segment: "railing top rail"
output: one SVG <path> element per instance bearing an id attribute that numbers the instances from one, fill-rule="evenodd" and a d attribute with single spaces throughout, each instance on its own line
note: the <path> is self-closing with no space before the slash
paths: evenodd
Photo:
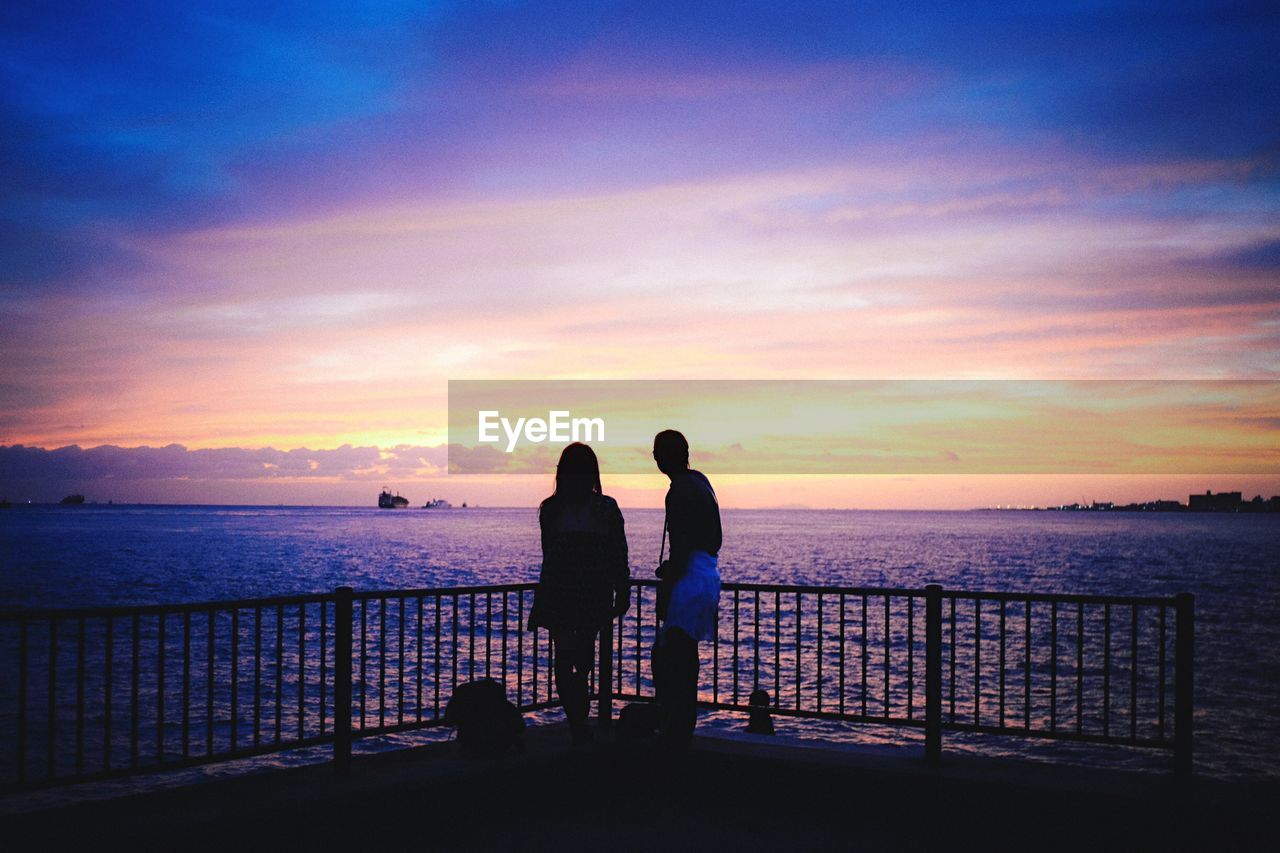
<path id="1" fill-rule="evenodd" d="M 142 616 L 318 603 L 334 600 L 334 592 L 325 592 L 233 600 L 122 606 L 102 606 L 59 608 L 13 608 L 0 610 L 0 622 L 36 620 Z M 953 599 L 1041 603 L 1176 606 L 1174 596 L 1130 596 L 1120 595 L 957 590 L 943 588 L 941 596 Z M 908 597 L 920 598 L 926 595 L 926 588 L 912 588 L 740 582 L 725 582 L 722 589 L 735 592 Z M 503 584 L 368 590 L 353 593 L 353 600 L 365 601 L 387 598 L 470 595 L 528 591 L 536 587 L 535 581 Z M 634 586 L 653 587 L 659 582 L 655 579 L 632 578 Z"/>
<path id="2" fill-rule="evenodd" d="M 16 621 L 60 619 L 119 617 L 180 614 L 193 612 L 274 607 L 280 605 L 307 604 L 332 601 L 335 597 L 332 592 L 274 596 L 248 599 L 138 605 L 71 607 L 67 608 L 13 608 L 0 610 L 0 621 Z"/>

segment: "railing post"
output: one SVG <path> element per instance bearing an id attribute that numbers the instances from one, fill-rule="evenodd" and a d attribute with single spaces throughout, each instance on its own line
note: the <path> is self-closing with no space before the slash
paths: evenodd
<path id="1" fill-rule="evenodd" d="M 1193 761 L 1192 741 L 1193 727 L 1194 625 L 1194 595 L 1187 593 L 1178 593 L 1175 598 L 1176 625 L 1175 630 L 1175 707 L 1174 756 L 1175 772 L 1179 774 L 1191 774 Z"/>
<path id="2" fill-rule="evenodd" d="M 928 763 L 938 763 L 941 752 L 941 698 L 942 694 L 941 679 L 942 635 L 941 617 L 942 609 L 942 586 L 930 583 L 926 588 L 925 706 L 925 758 Z"/>
<path id="3" fill-rule="evenodd" d="M 601 729 L 610 727 L 612 722 L 613 688 L 613 621 L 611 620 L 602 627 L 599 643 L 599 662 L 597 678 L 598 706 L 598 725 Z"/>
<path id="4" fill-rule="evenodd" d="M 352 647 L 353 591 L 352 587 L 342 586 L 335 589 L 335 607 L 334 696 L 334 760 L 336 773 L 347 776 L 350 772 L 351 756 L 352 679 Z"/>

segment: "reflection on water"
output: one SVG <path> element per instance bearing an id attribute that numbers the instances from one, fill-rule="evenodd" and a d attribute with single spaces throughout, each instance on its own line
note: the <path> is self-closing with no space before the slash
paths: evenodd
<path id="1" fill-rule="evenodd" d="M 935 582 L 954 589 L 1158 595 L 1197 594 L 1196 753 L 1198 770 L 1231 779 L 1279 775 L 1280 626 L 1274 620 L 1280 547 L 1274 519 L 1263 516 L 727 511 L 721 569 L 727 581 L 915 587 Z M 0 515 L 0 602 L 7 606 L 59 606 L 212 600 L 327 591 L 343 583 L 361 590 L 533 581 L 538 567 L 537 527 L 533 510 L 474 510 L 424 513 L 321 509 L 83 507 L 16 509 Z M 871 598 L 864 630 L 861 597 L 823 596 L 822 631 L 818 630 L 816 597 L 793 600 L 743 595 L 737 601 L 739 644 L 732 644 L 733 597 L 723 600 L 720 644 L 704 644 L 703 698 L 738 702 L 758 683 L 784 705 L 833 710 L 882 715 L 886 704 L 894 717 L 923 714 L 923 608 L 900 597 L 890 600 L 888 680 L 885 676 L 883 599 Z M 1103 649 L 1101 608 L 1085 608 L 1084 652 L 1078 690 L 1075 607 L 1057 613 L 1057 654 L 1050 652 L 1054 615 L 1044 603 L 1031 606 L 1029 647 L 1022 603 L 1007 606 L 1004 702 L 999 701 L 998 603 L 983 601 L 981 641 L 956 645 L 955 680 L 944 645 L 944 720 L 950 719 L 952 683 L 958 720 L 974 715 L 974 657 L 981 657 L 979 716 L 1071 728 L 1082 708 L 1084 727 L 1159 730 L 1158 611 L 1117 608 L 1111 616 L 1110 708 L 1100 708 Z M 366 714 L 434 711 L 435 685 L 447 696 L 453 673 L 437 680 L 431 658 L 419 669 L 415 601 L 404 619 L 406 666 L 399 663 L 400 614 L 394 599 L 388 614 L 389 669 L 364 677 Z M 280 689 L 276 690 L 274 611 L 266 611 L 261 628 L 266 662 L 258 676 L 258 722 L 242 704 L 236 737 L 274 738 L 276 722 L 287 732 L 298 724 L 297 614 L 283 614 Z M 944 747 L 1121 764 L 1168 766 L 1165 754 L 948 733 Z M 828 721 L 779 719 L 779 729 L 802 737 L 867 742 L 915 742 L 918 732 Z M 622 626 L 622 690 L 646 692 L 651 602 L 645 602 L 638 639 L 634 609 Z M 626 512 L 634 576 L 648 577 L 662 530 L 659 511 Z M 303 726 L 331 725 L 332 701 L 318 670 L 303 674 Z M 184 625 L 171 619 L 165 627 L 167 702 L 177 702 Z M 252 695 L 255 613 L 241 613 L 238 688 Z M 128 709 L 129 629 L 117 624 L 113 704 Z M 516 666 L 516 652 L 468 647 L 465 626 L 459 652 L 465 677 L 476 661 Z M 60 628 L 60 679 L 75 669 L 75 627 Z M 213 671 L 215 703 L 224 706 L 232 679 L 228 663 L 218 660 Z M 320 642 L 318 605 L 312 605 L 302 633 L 313 658 Z M 0 709 L 7 726 L 16 704 L 13 674 L 6 671 Z M 956 616 L 959 637 L 973 637 L 973 602 L 961 601 Z M 86 752 L 101 755 L 100 719 L 86 715 Z M 498 634 L 506 623 L 509 643 L 519 635 L 517 613 L 489 613 Z M 153 704 L 159 681 L 151 673 L 142 678 L 139 703 Z M 708 726 L 740 727 L 741 714 L 713 711 Z M 181 721 L 169 714 L 164 749 L 176 748 Z M 130 732 L 121 730 L 113 760 L 128 762 Z M 142 619 L 143 648 L 155 647 L 159 626 Z M 203 661 L 205 634 L 197 629 L 191 642 L 191 658 Z M 89 624 L 86 648 L 101 648 L 103 625 Z M 99 674 L 84 686 L 89 698 L 106 691 Z M 218 724 L 212 733 L 219 744 L 229 743 L 230 724 Z M 229 614 L 218 614 L 215 634 L 227 638 Z M 1137 629 L 1138 667 L 1130 674 L 1133 629 Z M 136 735 L 148 750 L 155 742 L 154 727 Z M 380 623 L 368 633 L 378 651 Z M 397 694 L 402 671 L 411 687 Z M 446 667 L 451 626 L 446 616 Z M 74 703 L 74 687 L 59 702 Z M 428 693 L 419 705 L 418 680 Z M 433 630 L 429 608 L 423 630 Z"/>

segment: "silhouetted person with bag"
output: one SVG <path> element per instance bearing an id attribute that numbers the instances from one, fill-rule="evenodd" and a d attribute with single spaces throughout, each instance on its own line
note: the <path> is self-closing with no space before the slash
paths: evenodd
<path id="1" fill-rule="evenodd" d="M 557 464 L 554 494 L 543 501 L 539 510 L 543 562 L 528 625 L 530 631 L 542 627 L 549 631 L 553 647 L 556 685 L 575 744 L 590 741 L 588 680 L 595 658 L 596 640 L 603 626 L 628 611 L 630 600 L 628 554 L 623 518 L 615 500 L 602 494 L 598 460 L 589 446 L 576 442 L 565 447 Z"/>
<path id="2" fill-rule="evenodd" d="M 653 454 L 657 466 L 672 481 L 665 499 L 666 513 L 665 531 L 670 538 L 670 558 L 660 565 L 658 573 L 660 579 L 658 614 L 663 623 L 652 655 L 656 694 L 666 713 L 660 741 L 664 747 L 677 751 L 687 749 L 695 727 L 699 664 L 698 642 L 713 637 L 717 624 L 720 582 L 717 563 L 722 537 L 718 502 L 709 480 L 701 473 L 688 467 L 689 450 L 686 438 L 676 430 L 665 430 L 655 436 Z"/>

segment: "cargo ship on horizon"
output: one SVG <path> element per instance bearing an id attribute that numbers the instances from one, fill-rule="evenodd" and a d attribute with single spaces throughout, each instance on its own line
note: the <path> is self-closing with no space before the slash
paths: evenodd
<path id="1" fill-rule="evenodd" d="M 394 496 L 389 489 L 384 487 L 378 498 L 378 507 L 382 509 L 401 509 L 406 508 L 410 505 L 408 499 L 401 496 L 397 493 Z"/>

